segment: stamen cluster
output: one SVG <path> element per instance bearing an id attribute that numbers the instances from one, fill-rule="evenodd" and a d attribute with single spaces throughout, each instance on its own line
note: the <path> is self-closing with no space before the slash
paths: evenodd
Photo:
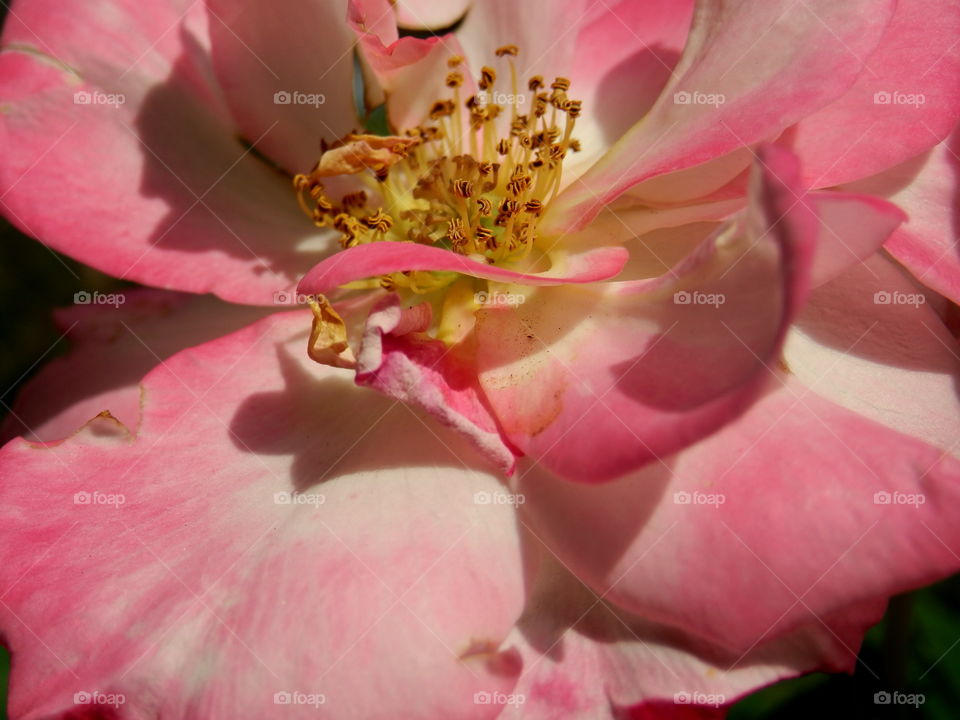
<path id="1" fill-rule="evenodd" d="M 389 146 L 390 161 L 370 165 L 359 175 L 369 190 L 347 194 L 337 203 L 325 194 L 319 162 L 310 175 L 299 175 L 293 180 L 303 208 L 318 227 L 332 227 L 341 233 L 340 242 L 344 248 L 382 240 L 407 241 L 439 246 L 495 264 L 522 262 L 537 240 L 537 222 L 560 188 L 563 161 L 569 152 L 581 149 L 572 134 L 582 103 L 567 96 L 571 81 L 559 76 L 548 87 L 541 75 L 528 78 L 528 94 L 520 94 L 513 59 L 518 53 L 517 46 L 503 46 L 495 54 L 509 63 L 511 94 L 496 93 L 497 71 L 484 65 L 477 81 L 477 92 L 463 100 L 461 96 L 465 81 L 460 57 L 450 58 L 445 83 L 452 95 L 431 104 L 425 122 L 402 133 L 405 140 Z M 450 281 L 430 273 L 397 273 L 378 280 L 383 287 L 405 286 L 417 292 L 428 292 Z M 528 101 L 532 107 L 522 115 L 517 106 Z M 343 146 L 343 142 L 323 150 L 327 152 Z M 509 105 L 509 123 L 502 116 Z"/>

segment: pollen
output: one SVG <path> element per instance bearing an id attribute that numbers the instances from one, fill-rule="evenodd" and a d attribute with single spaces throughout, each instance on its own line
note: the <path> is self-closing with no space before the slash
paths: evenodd
<path id="1" fill-rule="evenodd" d="M 482 90 L 487 90 L 492 88 L 496 80 L 496 73 L 494 69 L 487 66 L 484 66 L 481 71 L 481 75 L 477 86 Z"/>
<path id="2" fill-rule="evenodd" d="M 573 136 L 574 126 L 584 109 L 580 100 L 569 98 L 570 79 L 556 76 L 549 84 L 541 74 L 520 81 L 514 61 L 521 49 L 511 44 L 495 49 L 496 61 L 481 67 L 474 83 L 467 83 L 465 60 L 460 56 L 449 58 L 443 80 L 451 95 L 424 104 L 422 123 L 378 140 L 354 134 L 324 149 L 314 172 L 293 179 L 300 205 L 317 226 L 335 228 L 343 248 L 376 241 L 413 242 L 437 246 L 501 267 L 520 267 L 539 241 L 538 224 L 561 187 L 563 163 L 568 154 L 580 150 L 580 142 Z M 423 294 L 444 289 L 459 278 L 456 273 L 416 271 L 370 279 L 365 286 Z M 333 168 L 358 176 L 366 189 L 333 198 L 322 182 Z M 464 97 L 472 86 L 477 92 Z"/>

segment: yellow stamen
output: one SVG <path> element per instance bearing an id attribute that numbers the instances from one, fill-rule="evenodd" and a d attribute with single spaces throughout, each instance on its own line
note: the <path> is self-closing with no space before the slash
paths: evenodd
<path id="1" fill-rule="evenodd" d="M 491 264 L 522 264 L 538 241 L 538 225 L 562 185 L 562 164 L 568 153 L 580 151 L 580 143 L 573 135 L 576 120 L 583 113 L 582 101 L 569 98 L 570 79 L 556 76 L 549 85 L 540 74 L 529 78 L 526 86 L 532 94 L 524 115 L 517 111 L 525 96 L 520 94 L 514 61 L 520 49 L 506 44 L 494 53 L 509 62 L 512 96 L 509 119 L 501 117 L 507 108 L 497 102 L 498 70 L 491 66 L 480 67 L 476 94 L 461 100 L 465 77 L 463 57 L 450 57 L 444 81 L 451 95 L 428 104 L 424 124 L 405 130 L 400 136 L 380 138 L 356 134 L 330 146 L 323 144 L 323 154 L 311 174 L 294 177 L 299 205 L 315 224 L 338 230 L 343 248 L 383 240 L 437 245 Z M 447 272 L 411 271 L 350 283 L 351 288 L 381 287 L 387 290 L 417 295 L 449 290 L 459 275 Z M 326 195 L 321 180 L 328 171 L 342 167 L 357 174 L 368 190 L 347 194 L 338 202 Z M 483 281 L 471 280 L 470 288 Z"/>

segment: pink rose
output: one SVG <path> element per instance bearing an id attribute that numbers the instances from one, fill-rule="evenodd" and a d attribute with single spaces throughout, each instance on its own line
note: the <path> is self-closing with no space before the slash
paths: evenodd
<path id="1" fill-rule="evenodd" d="M 960 10 L 944 0 L 703 1 L 415 2 L 309 0 L 165 2 L 19 0 L 3 33 L 0 189 L 5 215 L 39 240 L 105 271 L 162 289 L 133 291 L 121 307 L 75 307 L 59 317 L 75 345 L 20 394 L 1 455 L 0 632 L 13 653 L 10 717 L 406 717 L 708 717 L 750 690 L 802 672 L 852 669 L 863 631 L 882 616 L 888 596 L 954 573 L 959 565 L 957 342 L 942 320 L 960 298 L 956 237 Z M 359 115 L 384 101 L 391 136 L 364 134 Z M 467 13 L 450 35 L 400 38 L 397 27 L 445 27 Z M 355 47 L 365 83 L 355 102 Z M 291 307 L 299 294 L 310 295 L 312 312 Z"/>

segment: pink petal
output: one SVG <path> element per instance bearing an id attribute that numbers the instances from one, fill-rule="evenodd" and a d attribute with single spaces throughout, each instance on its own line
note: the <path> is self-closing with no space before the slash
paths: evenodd
<path id="1" fill-rule="evenodd" d="M 451 34 L 426 38 L 407 37 L 399 38 L 393 7 L 389 0 L 349 0 L 349 22 L 357 37 L 360 48 L 378 83 L 388 95 L 388 117 L 394 130 L 399 131 L 414 127 L 426 119 L 430 108 L 435 101 L 450 96 L 450 91 L 444 86 L 444 79 L 449 71 L 448 60 L 455 56 L 463 57 L 464 53 L 456 37 Z M 475 92 L 471 74 L 467 71 L 465 86 L 462 90 L 464 99 Z"/>
<path id="2" fill-rule="evenodd" d="M 490 265 L 442 248 L 410 242 L 382 241 L 355 246 L 333 255 L 317 265 L 301 280 L 298 291 L 307 294 L 322 294 L 355 280 L 374 277 L 395 272 L 420 270 L 454 272 L 481 278 L 526 285 L 557 285 L 571 283 L 590 283 L 611 278 L 619 273 L 627 259 L 626 250 L 614 247 L 597 249 L 567 256 L 559 252 L 555 256 L 555 264 L 548 271 L 535 274 L 515 271 Z"/>
<path id="3" fill-rule="evenodd" d="M 457 22 L 470 8 L 471 0 L 446 0 L 441 3 L 430 0 L 395 0 L 394 6 L 397 25 L 406 29 L 440 29 L 448 27 Z"/>
<path id="4" fill-rule="evenodd" d="M 851 190 L 884 196 L 904 209 L 910 218 L 889 240 L 885 248 L 909 269 L 919 281 L 954 301 L 960 304 L 960 221 L 956 214 L 957 199 L 960 192 L 960 129 L 951 137 L 923 156 L 908 161 L 878 175 L 847 186 Z"/>
<path id="5" fill-rule="evenodd" d="M 785 361 L 797 378 L 816 393 L 882 425 L 919 439 L 950 453 L 960 437 L 960 407 L 956 389 L 960 383 L 960 346 L 921 292 L 900 267 L 879 254 L 815 292 L 784 347 Z"/>
<path id="6" fill-rule="evenodd" d="M 781 679 L 816 670 L 852 672 L 863 631 L 881 617 L 885 604 L 874 602 L 802 627 L 782 638 L 761 641 L 747 653 L 734 652 L 620 610 L 578 582 L 545 550 L 546 561 L 541 566 L 528 607 L 532 608 L 511 637 L 523 656 L 524 666 L 514 693 L 525 696 L 523 705 L 505 707 L 501 720 L 569 718 L 673 718 L 726 717 L 722 710 L 744 694 Z"/>
<path id="7" fill-rule="evenodd" d="M 526 94 L 526 80 L 533 75 L 541 75 L 549 81 L 558 76 L 569 77 L 573 64 L 575 41 L 588 16 L 588 0 L 526 0 L 522 3 L 511 0 L 484 0 L 475 3 L 463 24 L 456 34 L 462 44 L 471 67 L 476 72 L 484 65 L 492 65 L 498 60 L 495 55 L 496 48 L 507 45 L 516 45 L 520 52 L 514 59 L 521 94 Z M 499 86 L 509 93 L 509 72 L 502 72 Z"/>
<path id="8" fill-rule="evenodd" d="M 492 708 L 473 703 L 474 692 L 510 692 L 520 668 L 515 650 L 499 648 L 521 609 L 524 591 L 513 507 L 479 501 L 474 494 L 502 492 L 496 480 L 472 467 L 473 452 L 452 432 L 376 394 L 354 388 L 346 372 L 321 369 L 303 356 L 308 313 L 273 316 L 222 339 L 182 352 L 146 377 L 143 416 L 135 437 L 105 417 L 60 444 L 41 446 L 15 440 L 0 451 L 3 590 L 0 629 L 14 656 L 9 709 L 12 717 L 55 717 L 78 712 L 74 693 L 95 691 L 126 695 L 116 717 L 260 719 L 279 716 L 274 693 L 324 694 L 324 717 L 492 717 Z M 282 709 L 282 717 L 316 718 L 319 706 L 299 704 Z M 75 493 L 91 493 L 89 503 L 74 503 Z"/>
<path id="9" fill-rule="evenodd" d="M 471 363 L 445 344 L 424 334 L 431 321 L 431 307 L 427 302 L 404 310 L 397 295 L 390 295 L 374 307 L 368 319 L 358 360 L 356 381 L 359 385 L 371 387 L 388 396 L 424 409 L 450 428 L 463 434 L 506 475 L 512 474 L 516 463 L 514 454 L 502 439 L 495 420 L 486 406 Z"/>
<path id="10" fill-rule="evenodd" d="M 298 210 L 290 183 L 242 146 L 214 87 L 205 81 L 208 73 L 199 5 L 179 24 L 184 10 L 171 5 L 95 0 L 76 6 L 41 0 L 20 6 L 10 15 L 2 38 L 7 48 L 0 57 L 5 110 L 0 116 L 0 141 L 6 149 L 0 175 L 3 212 L 22 230 L 61 251 L 113 275 L 166 288 L 215 293 L 229 300 L 266 304 L 327 247 L 328 236 L 319 234 Z M 123 93 L 124 104 L 75 103 L 74 93 L 103 99 Z M 81 79 L 50 58 L 57 58 L 81 74 Z"/>
<path id="11" fill-rule="evenodd" d="M 956 40 L 960 33 L 960 6 L 951 0 L 900 0 L 893 18 L 875 52 L 862 58 L 866 69 L 847 93 L 826 107 L 802 120 L 784 136 L 783 141 L 801 157 L 805 183 L 814 187 L 827 187 L 860 179 L 896 165 L 931 147 L 948 135 L 960 117 L 960 50 Z"/>
<path id="12" fill-rule="evenodd" d="M 569 156 L 564 165 L 565 174 L 569 167 L 587 167 L 601 155 L 653 106 L 681 55 L 692 17 L 693 0 L 622 0 L 614 4 L 598 3 L 599 14 L 577 34 L 571 77 L 571 94 L 583 100 L 585 111 L 577 121 L 576 135 L 582 143 L 583 151 Z"/>
<path id="13" fill-rule="evenodd" d="M 861 59 L 876 47 L 892 13 L 894 2 L 862 0 L 840 3 L 827 0 L 798 4 L 785 0 L 742 0 L 724 3 L 703 2 L 698 5 L 685 50 L 671 81 L 649 113 L 609 150 L 601 160 L 558 198 L 545 219 L 556 232 L 584 227 L 603 206 L 626 189 L 646 179 L 701 164 L 774 135 L 843 94 L 863 69 Z M 690 103 L 677 102 L 677 93 L 689 93 Z M 702 93 L 696 103 L 694 93 Z"/>
<path id="14" fill-rule="evenodd" d="M 278 0 L 267 3 L 256 0 L 206 0 L 211 35 L 213 67 L 228 104 L 244 137 L 290 173 L 307 172 L 319 157 L 321 137 L 333 142 L 360 125 L 354 109 L 352 34 L 345 21 L 347 0 L 325 0 L 321 2 L 298 0 Z"/>
<path id="15" fill-rule="evenodd" d="M 876 600 L 934 581 L 957 570 L 960 535 L 955 509 L 960 498 L 960 463 L 923 442 L 888 429 L 805 390 L 796 379 L 786 377 L 740 418 L 682 453 L 615 482 L 593 487 L 561 482 L 533 470 L 520 485 L 536 534 L 596 591 L 624 608 L 741 651 L 802 626 L 814 624 L 853 605 Z M 722 598 L 761 598 L 762 602 L 724 602 Z"/>
<path id="16" fill-rule="evenodd" d="M 105 410 L 128 428 L 135 428 L 140 418 L 140 379 L 151 369 L 179 351 L 218 336 L 227 334 L 263 316 L 263 309 L 224 303 L 214 298 L 144 289 L 116 293 L 116 305 L 79 305 L 56 312 L 57 325 L 70 345 L 69 353 L 44 365 L 37 374 L 18 394 L 1 434 L 3 442 L 19 434 L 34 442 L 63 439 Z"/>
<path id="17" fill-rule="evenodd" d="M 820 230 L 817 249 L 811 269 L 811 287 L 818 287 L 841 275 L 847 270 L 859 264 L 880 250 L 883 244 L 906 218 L 905 214 L 896 206 L 872 196 L 837 192 L 809 193 L 804 199 L 816 212 L 820 220 Z"/>
<path id="18" fill-rule="evenodd" d="M 806 292 L 808 266 L 816 237 L 815 217 L 800 201 L 795 181 L 798 170 L 791 156 L 765 149 L 755 175 L 753 211 L 743 220 L 715 233 L 686 260 L 661 278 L 633 283 L 614 283 L 603 289 L 543 289 L 515 310 L 480 311 L 476 331 L 481 383 L 507 437 L 523 452 L 565 478 L 586 482 L 606 481 L 695 441 L 736 417 L 755 398 L 767 376 L 766 364 L 775 361 L 787 326 Z"/>
<path id="19" fill-rule="evenodd" d="M 647 278 L 665 274 L 692 251 L 696 245 L 718 226 L 715 221 L 730 217 L 744 206 L 747 198 L 741 197 L 659 208 L 636 203 L 631 193 L 625 193 L 607 208 L 585 229 L 565 238 L 563 242 L 582 251 L 588 248 L 623 245 L 631 257 L 618 278 L 625 279 Z M 827 282 L 878 251 L 906 216 L 896 206 L 872 196 L 845 192 L 824 191 L 804 194 L 802 201 L 817 214 L 820 222 L 816 252 L 811 270 L 811 283 L 814 288 Z"/>

